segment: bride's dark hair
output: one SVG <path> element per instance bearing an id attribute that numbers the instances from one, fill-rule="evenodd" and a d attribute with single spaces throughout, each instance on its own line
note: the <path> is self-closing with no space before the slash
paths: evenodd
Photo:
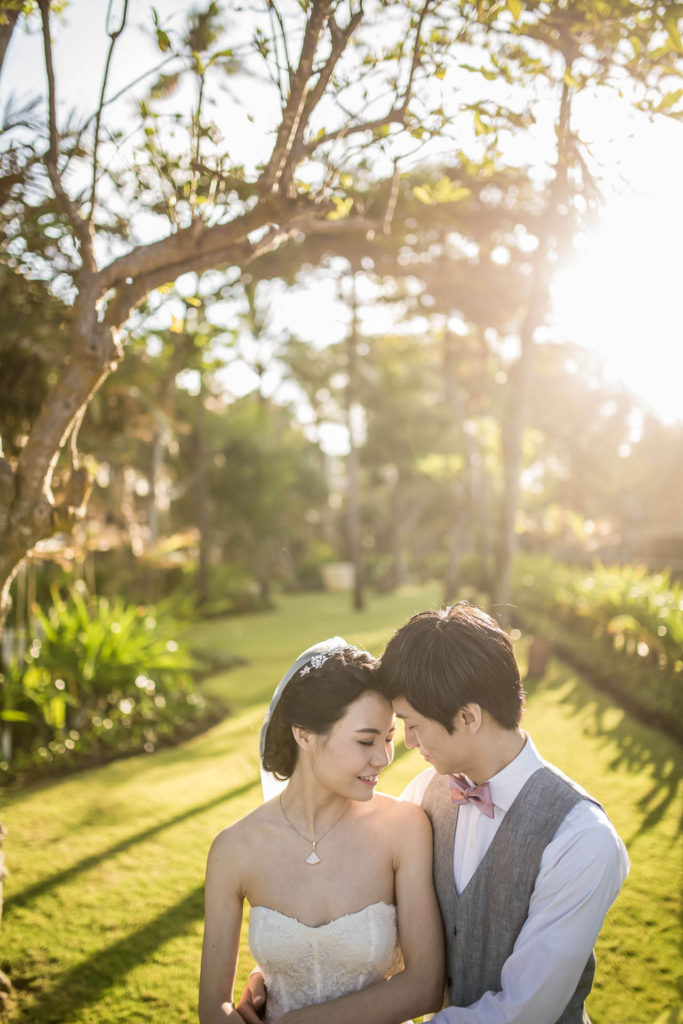
<path id="1" fill-rule="evenodd" d="M 369 653 L 349 647 L 328 657 L 320 667 L 316 668 L 307 663 L 291 679 L 274 711 L 266 733 L 262 762 L 265 769 L 279 779 L 286 779 L 291 776 L 296 765 L 299 748 L 292 734 L 293 725 L 324 736 L 343 715 L 352 703 L 368 691 L 380 692 L 375 673 L 378 662 Z"/>

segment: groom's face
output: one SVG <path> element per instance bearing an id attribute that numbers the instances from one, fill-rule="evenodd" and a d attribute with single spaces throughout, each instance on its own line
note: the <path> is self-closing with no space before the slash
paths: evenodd
<path id="1" fill-rule="evenodd" d="M 429 763 L 433 765 L 438 773 L 464 772 L 468 774 L 472 754 L 470 736 L 466 729 L 460 728 L 456 719 L 454 732 L 449 734 L 447 729 L 440 723 L 421 714 L 403 697 L 394 699 L 393 705 L 396 716 L 404 722 L 405 744 L 409 749 L 418 748 L 423 758 Z"/>

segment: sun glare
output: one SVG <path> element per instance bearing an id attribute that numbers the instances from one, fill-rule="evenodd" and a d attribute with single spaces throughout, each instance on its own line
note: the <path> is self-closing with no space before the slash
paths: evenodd
<path id="1" fill-rule="evenodd" d="M 597 231 L 578 240 L 575 259 L 557 277 L 552 290 L 554 324 L 562 338 L 598 351 L 604 357 L 606 374 L 610 379 L 620 381 L 637 394 L 658 417 L 667 421 L 683 419 L 681 384 L 683 377 L 683 321 L 680 304 L 683 266 L 683 207 L 672 204 L 671 196 L 641 195 L 613 201 L 604 211 Z"/>

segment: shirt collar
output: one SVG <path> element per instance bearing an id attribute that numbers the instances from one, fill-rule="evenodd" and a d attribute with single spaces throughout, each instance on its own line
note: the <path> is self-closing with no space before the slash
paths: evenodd
<path id="1" fill-rule="evenodd" d="M 488 780 L 492 799 L 494 804 L 504 811 L 508 810 L 529 778 L 544 764 L 529 735 L 525 732 L 525 743 L 519 754 L 506 766 Z"/>

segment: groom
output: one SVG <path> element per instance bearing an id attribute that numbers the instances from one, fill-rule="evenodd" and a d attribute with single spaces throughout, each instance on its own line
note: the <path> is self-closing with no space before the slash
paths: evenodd
<path id="1" fill-rule="evenodd" d="M 519 727 L 525 697 L 510 638 L 487 613 L 465 603 L 416 615 L 395 633 L 383 654 L 380 670 L 386 693 L 404 724 L 406 746 L 418 749 L 431 766 L 410 784 L 402 797 L 422 804 L 432 822 L 434 833 L 434 878 L 443 920 L 447 954 L 446 1006 L 432 1019 L 439 1024 L 586 1024 L 589 1020 L 583 1004 L 592 986 L 595 964 L 593 947 L 606 913 L 616 897 L 629 869 L 627 853 L 601 806 L 581 788 L 540 757 L 531 740 Z M 263 987 L 257 974 L 250 981 L 255 1005 L 263 1004 Z M 256 1020 L 249 1000 L 238 1008 L 247 1020 Z"/>
<path id="2" fill-rule="evenodd" d="M 444 925 L 447 954 L 447 1007 L 433 1018 L 440 1024 L 583 1024 L 589 1020 L 583 1005 L 592 985 L 595 967 L 593 947 L 606 913 L 616 897 L 630 867 L 624 847 L 601 806 L 581 788 L 541 758 L 529 737 L 519 727 L 525 697 L 510 638 L 490 616 L 474 606 L 459 604 L 443 610 L 418 613 L 394 634 L 382 658 L 381 673 L 398 717 L 404 721 L 406 746 L 417 747 L 431 766 L 411 783 L 403 796 L 422 804 L 432 822 L 434 833 L 434 877 Z"/>

